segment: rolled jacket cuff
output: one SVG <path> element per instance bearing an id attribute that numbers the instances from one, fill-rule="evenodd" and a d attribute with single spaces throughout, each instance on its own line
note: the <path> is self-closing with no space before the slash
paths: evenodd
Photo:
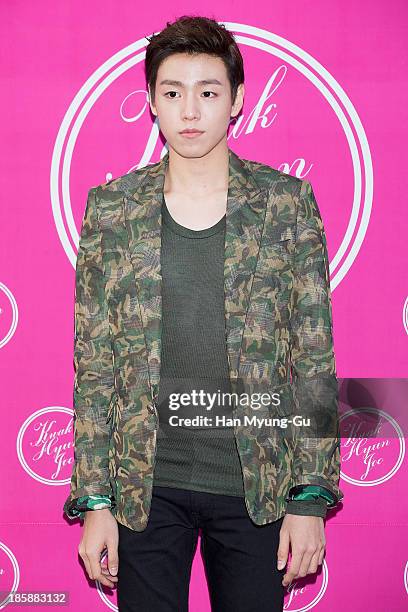
<path id="1" fill-rule="evenodd" d="M 94 494 L 92 495 L 82 496 L 72 500 L 67 507 L 66 512 L 69 518 L 74 518 L 79 517 L 80 519 L 84 519 L 85 512 L 89 511 L 110 508 L 114 505 L 114 498 L 111 496 L 100 494 Z"/>
<path id="2" fill-rule="evenodd" d="M 286 505 L 286 514 L 291 514 L 309 516 L 316 516 L 324 518 L 326 517 L 327 510 L 327 506 L 325 500 L 289 500 Z"/>

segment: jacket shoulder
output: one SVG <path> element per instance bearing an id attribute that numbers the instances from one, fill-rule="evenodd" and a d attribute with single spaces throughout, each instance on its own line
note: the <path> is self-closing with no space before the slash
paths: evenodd
<path id="1" fill-rule="evenodd" d="M 262 189 L 270 189 L 274 187 L 276 193 L 290 193 L 291 195 L 299 193 L 303 180 L 297 177 L 279 170 L 267 164 L 251 160 L 244 159 L 242 160 L 253 175 L 256 181 Z"/>
<path id="2" fill-rule="evenodd" d="M 160 161 L 145 166 L 132 171 L 115 178 L 113 178 L 104 183 L 95 186 L 95 188 L 102 197 L 106 197 L 110 194 L 120 193 L 124 195 L 130 191 L 135 191 L 145 180 L 149 175 L 152 169 L 156 167 L 160 162 Z"/>

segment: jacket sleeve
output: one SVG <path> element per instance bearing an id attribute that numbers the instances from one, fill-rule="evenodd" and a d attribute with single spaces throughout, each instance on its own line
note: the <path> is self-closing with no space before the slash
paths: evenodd
<path id="1" fill-rule="evenodd" d="M 294 286 L 291 319 L 291 369 L 295 406 L 298 414 L 305 418 L 311 417 L 311 426 L 294 432 L 294 455 L 291 486 L 307 484 L 320 486 L 329 490 L 334 496 L 333 508 L 344 496 L 338 485 L 340 476 L 340 443 L 338 413 L 338 387 L 333 343 L 331 295 L 326 237 L 320 213 L 311 184 L 307 181 L 301 181 L 299 191 L 295 197 L 297 210 L 297 221 L 294 260 Z"/>
<path id="2" fill-rule="evenodd" d="M 64 513 L 70 518 L 74 518 L 69 509 L 74 499 L 90 495 L 112 495 L 109 477 L 109 426 L 107 422 L 108 409 L 114 392 L 113 364 L 101 246 L 101 234 L 98 226 L 96 187 L 89 190 L 81 231 L 76 267 L 75 284 L 74 391 L 73 395 L 74 411 L 74 464 L 71 478 L 70 493 L 64 504 Z"/>

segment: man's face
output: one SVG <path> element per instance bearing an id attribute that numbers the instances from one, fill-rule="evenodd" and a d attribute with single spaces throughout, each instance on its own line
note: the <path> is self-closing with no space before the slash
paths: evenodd
<path id="1" fill-rule="evenodd" d="M 225 138 L 231 117 L 236 116 L 242 107 L 244 91 L 244 84 L 239 86 L 235 102 L 232 106 L 231 89 L 224 63 L 220 58 L 202 54 L 193 56 L 185 53 L 176 53 L 163 60 L 159 68 L 156 82 L 155 103 L 151 105 L 152 113 L 158 116 L 160 129 L 168 144 L 172 148 L 180 155 L 186 157 L 200 157 L 206 154 Z M 181 132 L 187 128 L 199 129 L 202 133 L 193 137 L 184 136 Z"/>

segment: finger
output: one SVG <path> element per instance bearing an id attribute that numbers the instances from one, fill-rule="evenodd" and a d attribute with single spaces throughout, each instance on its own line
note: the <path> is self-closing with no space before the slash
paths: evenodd
<path id="1" fill-rule="evenodd" d="M 312 550 L 305 550 L 303 554 L 301 563 L 296 577 L 300 578 L 306 576 L 311 562 L 312 556 L 315 554 L 316 550 L 314 549 Z"/>
<path id="2" fill-rule="evenodd" d="M 103 575 L 100 567 L 100 563 L 99 559 L 100 555 L 95 553 L 89 554 L 88 552 L 88 557 L 91 567 L 91 571 L 94 579 L 111 588 L 113 587 L 113 582 L 105 576 Z"/>
<path id="3" fill-rule="evenodd" d="M 289 537 L 289 531 L 281 529 L 280 534 L 279 545 L 277 553 L 277 568 L 280 570 L 284 568 L 286 564 L 288 559 L 290 538 Z"/>
<path id="4" fill-rule="evenodd" d="M 88 553 L 88 557 L 91 568 L 91 572 L 92 574 L 93 580 L 98 580 L 99 578 L 100 573 L 99 558 L 99 553 L 98 555 L 94 553 Z"/>
<path id="5" fill-rule="evenodd" d="M 289 571 L 284 575 L 283 582 L 284 586 L 290 584 L 297 574 L 302 560 L 303 554 L 300 550 L 294 550 L 292 556 L 289 567 Z"/>
<path id="6" fill-rule="evenodd" d="M 100 574 L 100 575 L 97 579 L 97 581 L 106 586 L 112 589 L 114 588 L 115 584 L 112 577 L 107 578 L 109 577 L 102 575 L 104 574 Z"/>
<path id="7" fill-rule="evenodd" d="M 113 588 L 115 585 L 116 579 L 117 581 L 116 577 L 111 577 L 107 569 L 108 568 L 101 568 L 99 575 L 94 579 L 96 580 L 102 584 L 109 587 L 109 588 Z"/>
<path id="8" fill-rule="evenodd" d="M 108 543 L 108 567 L 109 571 L 112 576 L 116 576 L 118 571 L 119 562 L 118 555 L 118 547 L 117 543 L 111 543 L 113 544 Z"/>
<path id="9" fill-rule="evenodd" d="M 84 563 L 88 576 L 91 580 L 93 580 L 91 568 L 88 558 L 86 554 L 82 554 L 81 557 Z"/>
<path id="10" fill-rule="evenodd" d="M 102 574 L 107 577 L 112 581 L 116 582 L 118 581 L 118 577 L 116 576 L 111 576 L 111 575 L 108 568 L 104 566 L 100 568 L 102 569 L 101 570 Z"/>
<path id="11" fill-rule="evenodd" d="M 325 554 L 325 546 L 323 546 L 320 552 L 318 560 L 319 565 L 321 565 L 323 561 Z"/>
<path id="12" fill-rule="evenodd" d="M 312 555 L 307 572 L 309 574 L 313 574 L 317 572 L 318 568 L 318 562 L 320 551 L 320 549 L 317 549 L 315 553 L 315 554 Z"/>

